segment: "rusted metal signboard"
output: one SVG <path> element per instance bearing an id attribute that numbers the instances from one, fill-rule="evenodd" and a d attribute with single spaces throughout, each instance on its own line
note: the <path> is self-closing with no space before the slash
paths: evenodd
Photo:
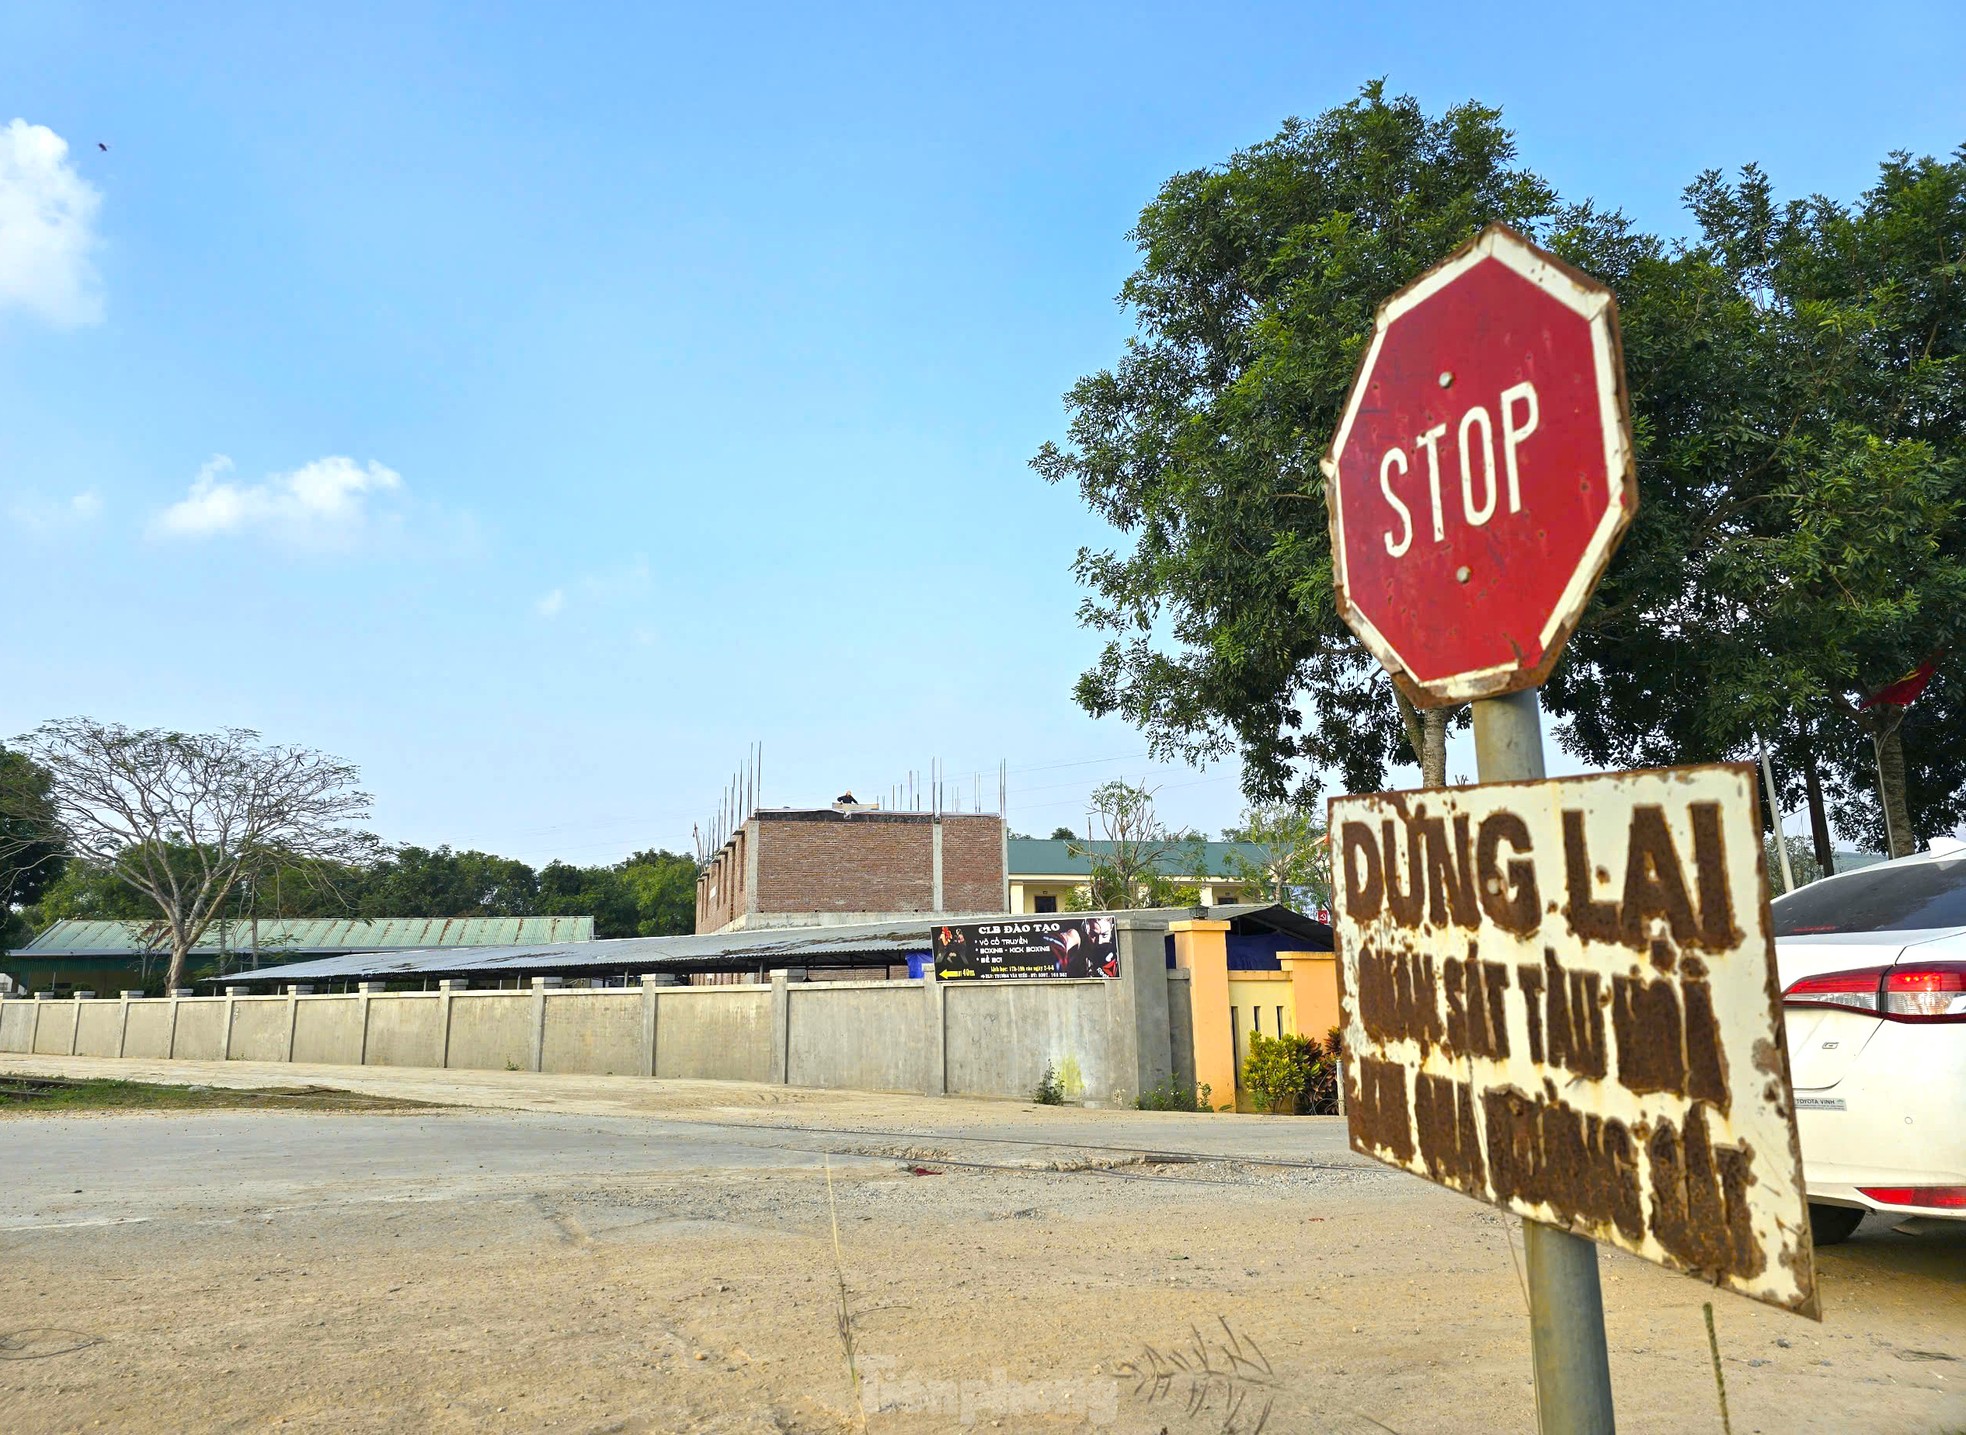
<path id="1" fill-rule="evenodd" d="M 1608 289 L 1502 225 L 1493 226 L 1384 303 L 1324 463 L 1335 578 L 1341 614 L 1401 688 L 1421 707 L 1454 704 L 1534 687 L 1548 676 L 1637 504 L 1615 301 Z"/>
<path id="2" fill-rule="evenodd" d="M 1491 1203 L 1813 1318 L 1819 1312 L 1769 920 L 1753 768 L 1744 763 L 1333 799 L 1330 807 L 1351 1142 L 1354 1149 Z"/>

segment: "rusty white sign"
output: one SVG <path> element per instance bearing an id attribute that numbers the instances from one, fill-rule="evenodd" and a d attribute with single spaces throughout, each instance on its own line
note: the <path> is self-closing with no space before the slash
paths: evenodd
<path id="1" fill-rule="evenodd" d="M 1807 1316 L 1819 1315 L 1771 932 L 1753 769 L 1744 763 L 1333 799 L 1329 806 L 1352 1148 L 1466 1194 Z"/>

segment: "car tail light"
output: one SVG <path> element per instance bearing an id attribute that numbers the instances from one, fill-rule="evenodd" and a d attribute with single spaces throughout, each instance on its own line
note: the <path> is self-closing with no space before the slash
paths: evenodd
<path id="1" fill-rule="evenodd" d="M 1919 1206 L 1937 1209 L 1966 1209 L 1966 1186 L 1923 1186 L 1856 1188 L 1864 1195 L 1883 1204 L 1907 1206 Z"/>
<path id="2" fill-rule="evenodd" d="M 1786 1005 L 1830 1007 L 1858 1011 L 1899 1022 L 1966 1022 L 1966 962 L 1920 962 L 1891 967 L 1873 967 L 1820 974 L 1800 979 L 1787 988 L 1782 998 Z"/>
<path id="3" fill-rule="evenodd" d="M 1886 973 L 1883 991 L 1884 1015 L 1903 1020 L 1930 1021 L 1966 1021 L 1966 962 L 1921 963 L 1892 969 Z"/>
<path id="4" fill-rule="evenodd" d="M 1784 992 L 1783 1000 L 1786 1005 L 1839 1007 L 1877 1014 L 1879 1010 L 1879 993 L 1886 969 L 1880 966 L 1861 969 L 1820 974 L 1799 979 Z"/>

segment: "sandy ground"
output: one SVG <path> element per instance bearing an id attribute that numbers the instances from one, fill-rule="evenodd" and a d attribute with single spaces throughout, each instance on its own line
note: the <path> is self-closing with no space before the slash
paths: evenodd
<path id="1" fill-rule="evenodd" d="M 924 1431 L 962 1428 L 1198 1432 L 1530 1430 L 1535 1422 L 1513 1223 L 1481 1206 L 1350 1155 L 1337 1121 L 1039 1109 L 995 1103 L 602 1078 L 5 1057 L 0 1070 L 272 1085 L 324 1084 L 442 1103 L 449 1109 L 398 1114 L 160 1113 L 0 1118 L 0 1431 Z M 1906 1236 L 1869 1224 L 1853 1243 L 1820 1252 L 1825 1320 L 1819 1325 L 1729 1296 L 1714 1297 L 1734 1431 L 1966 1431 L 1966 1233 Z M 1720 1430 L 1697 1283 L 1606 1251 L 1604 1299 L 1622 1430 Z M 842 1273 L 858 1389 L 841 1338 Z"/>

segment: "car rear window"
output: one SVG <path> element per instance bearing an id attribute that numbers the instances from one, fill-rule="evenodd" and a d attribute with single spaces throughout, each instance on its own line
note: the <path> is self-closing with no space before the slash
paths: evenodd
<path id="1" fill-rule="evenodd" d="M 1905 930 L 1966 926 L 1966 858 L 1862 872 L 1810 885 L 1774 901 L 1772 908 L 1774 934 L 1779 937 L 1815 934 Z"/>

